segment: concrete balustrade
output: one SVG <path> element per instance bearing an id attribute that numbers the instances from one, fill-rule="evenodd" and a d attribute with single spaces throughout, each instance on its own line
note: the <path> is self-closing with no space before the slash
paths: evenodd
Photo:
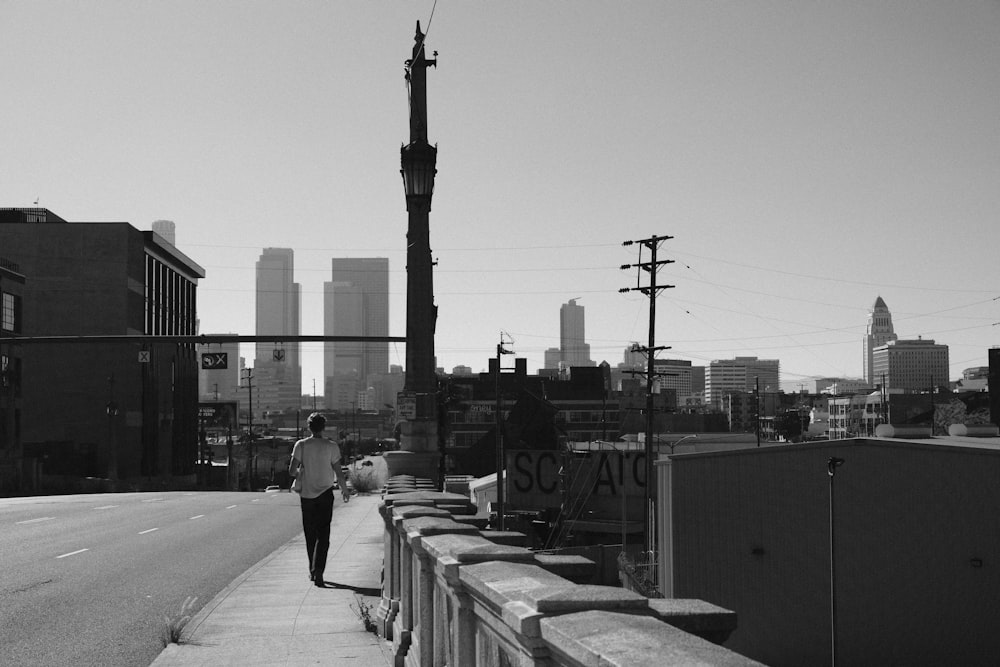
<path id="1" fill-rule="evenodd" d="M 387 488 L 380 511 L 385 522 L 383 599 L 377 614 L 380 635 L 392 639 L 396 666 L 414 667 L 633 665 L 695 664 L 704 665 L 759 665 L 720 646 L 736 626 L 735 613 L 699 600 L 652 600 L 622 588 L 589 584 L 596 573 L 595 563 L 582 557 L 534 553 L 523 546 L 523 534 L 483 530 L 472 505 L 461 495 L 419 490 L 401 484 L 399 490 Z"/>

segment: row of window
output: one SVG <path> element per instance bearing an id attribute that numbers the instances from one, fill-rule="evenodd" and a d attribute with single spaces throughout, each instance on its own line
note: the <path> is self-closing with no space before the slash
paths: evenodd
<path id="1" fill-rule="evenodd" d="M 145 333 L 149 335 L 192 335 L 196 333 L 195 299 L 196 289 L 195 284 L 156 258 L 146 255 L 145 305 Z"/>

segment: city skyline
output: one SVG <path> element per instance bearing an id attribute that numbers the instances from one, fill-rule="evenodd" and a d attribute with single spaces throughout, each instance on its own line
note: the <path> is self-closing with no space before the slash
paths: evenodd
<path id="1" fill-rule="evenodd" d="M 131 6 L 41 1 L 3 5 L 0 56 L 18 66 L 2 70 L 5 160 L 0 166 L 2 205 L 45 207 L 72 221 L 126 221 L 143 230 L 161 218 L 176 222 L 176 247 L 207 269 L 198 291 L 201 331 L 254 332 L 253 262 L 263 247 L 289 247 L 302 291 L 302 334 L 322 333 L 323 284 L 330 256 L 389 257 L 389 335 L 404 335 L 406 215 L 399 171 L 399 145 L 406 141 L 408 111 L 403 69 L 419 19 L 438 65 L 428 71 L 428 139 L 438 146 L 438 171 L 430 229 L 436 293 L 438 366 L 485 370 L 503 331 L 533 371 L 560 339 L 555 310 L 571 298 L 587 308 L 587 338 L 593 361 L 616 364 L 631 341 L 646 339 L 648 300 L 617 293 L 636 279 L 617 267 L 643 259 L 622 241 L 669 234 L 659 257 L 676 260 L 657 275 L 669 288 L 657 300 L 656 343 L 673 348 L 661 355 L 700 364 L 743 356 L 779 359 L 786 391 L 817 377 L 862 377 L 868 309 L 878 295 L 890 305 L 899 339 L 933 339 L 950 347 L 949 380 L 987 362 L 987 350 L 998 342 L 1000 269 L 991 254 L 1000 199 L 1000 82 L 993 71 L 1000 58 L 1000 8 L 993 2 L 898 2 L 795 6 L 749 3 L 635 2 L 622 9 L 602 3 L 470 5 L 422 2 L 377 7 L 351 3 L 292 6 L 186 2 Z M 303 394 L 322 376 L 323 344 L 303 345 Z M 404 365 L 405 346 L 389 346 L 389 363 Z M 41 34 L 60 48 L 37 49 Z"/>

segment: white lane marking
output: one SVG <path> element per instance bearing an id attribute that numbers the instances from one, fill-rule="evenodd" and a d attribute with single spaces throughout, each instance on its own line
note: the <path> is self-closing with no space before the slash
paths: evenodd
<path id="1" fill-rule="evenodd" d="M 260 502 L 261 499 L 257 498 L 259 499 L 253 499 L 251 502 L 257 503 L 255 502 Z"/>
<path id="2" fill-rule="evenodd" d="M 190 517 L 189 520 L 194 520 L 199 519 L 204 517 L 205 515 L 201 514 L 203 515 L 198 515 Z"/>
<path id="3" fill-rule="evenodd" d="M 95 510 L 104 510 L 109 509 L 116 508 L 119 506 L 117 505 L 104 505 L 106 506 L 101 506 L 93 508 Z"/>
<path id="4" fill-rule="evenodd" d="M 22 525 L 42 522 L 52 520 L 55 518 L 53 517 L 42 517 L 38 518 L 16 522 L 17 525 Z"/>
<path id="5" fill-rule="evenodd" d="M 164 498 L 154 498 L 152 499 L 146 499 L 141 501 L 145 503 L 160 502 L 164 500 Z"/>
<path id="6" fill-rule="evenodd" d="M 225 508 L 226 509 L 232 509 L 238 506 L 236 505 L 231 505 Z"/>
<path id="7" fill-rule="evenodd" d="M 79 554 L 87 551 L 90 549 L 85 548 L 61 555 L 56 557 L 56 559 L 60 559 Z"/>
<path id="8" fill-rule="evenodd" d="M 152 528 L 142 531 L 141 531 L 137 534 L 142 535 L 147 534 L 158 530 L 158 528 Z"/>

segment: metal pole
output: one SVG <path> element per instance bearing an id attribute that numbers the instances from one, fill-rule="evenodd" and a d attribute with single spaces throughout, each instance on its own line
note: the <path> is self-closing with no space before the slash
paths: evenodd
<path id="1" fill-rule="evenodd" d="M 623 449 L 620 453 L 619 478 L 619 491 L 622 497 L 621 502 L 621 527 L 622 549 L 622 554 L 626 554 L 627 538 L 627 531 L 626 527 L 627 523 L 626 492 L 626 488 L 624 480 L 625 476 L 625 449 L 628 445 L 623 442 Z"/>
<path id="2" fill-rule="evenodd" d="M 831 456 L 828 460 L 829 494 L 829 532 L 830 554 L 830 616 L 831 638 L 831 667 L 836 667 L 837 639 L 836 581 L 835 554 L 835 523 L 834 480 L 836 468 L 844 464 L 844 459 Z"/>
<path id="3" fill-rule="evenodd" d="M 755 422 L 756 446 L 760 448 L 760 423 L 761 419 L 760 412 L 759 377 L 755 376 L 755 388 L 754 392 L 755 402 Z"/>
<path id="4" fill-rule="evenodd" d="M 502 430 L 502 398 L 500 378 L 501 374 L 500 363 L 503 352 L 502 342 L 497 345 L 495 388 L 496 392 L 495 401 L 496 461 L 497 478 L 496 483 L 497 511 L 497 529 L 503 531 L 505 522 L 504 517 L 505 513 L 504 500 L 504 486 L 503 482 L 504 472 L 504 456 Z"/>

